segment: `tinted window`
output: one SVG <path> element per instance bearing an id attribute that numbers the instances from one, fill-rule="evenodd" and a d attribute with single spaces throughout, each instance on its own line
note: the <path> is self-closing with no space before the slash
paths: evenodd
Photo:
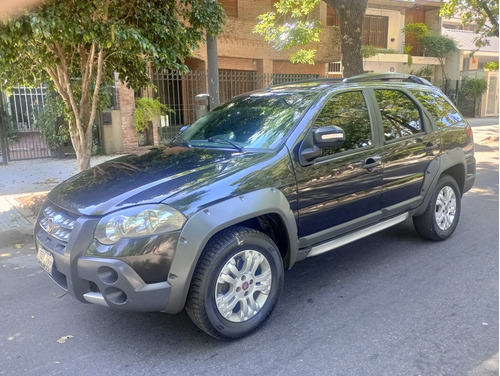
<path id="1" fill-rule="evenodd" d="M 403 137 L 419 133 L 423 131 L 421 118 L 419 109 L 411 99 L 405 94 L 397 90 L 375 90 L 375 95 L 377 99 L 383 123 L 385 140 L 389 141 Z"/>
<path id="2" fill-rule="evenodd" d="M 361 91 L 356 91 L 352 92 L 347 92 L 336 95 L 329 100 L 315 121 L 314 126 L 319 128 L 326 126 L 336 126 L 342 128 L 345 134 L 345 142 L 341 148 L 331 149 L 323 149 L 323 155 L 327 155 L 331 154 L 365 147 L 372 144 L 372 136 L 368 109 L 363 95 Z"/>
<path id="3" fill-rule="evenodd" d="M 449 127 L 458 122 L 463 121 L 462 116 L 458 112 L 441 94 L 433 92 L 412 91 L 412 93 L 422 104 L 426 109 L 434 118 L 436 123 L 439 128 Z"/>

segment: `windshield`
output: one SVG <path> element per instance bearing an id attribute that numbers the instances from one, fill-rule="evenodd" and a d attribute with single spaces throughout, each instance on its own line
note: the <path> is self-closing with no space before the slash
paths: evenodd
<path id="1" fill-rule="evenodd" d="M 268 92 L 252 94 L 248 96 L 237 98 L 218 107 L 194 123 L 177 138 L 180 142 L 187 143 L 194 147 L 215 147 L 234 148 L 239 150 L 248 149 L 273 149 L 281 142 L 286 134 L 300 117 L 310 103 L 316 93 L 308 93 L 303 91 L 299 93 L 284 93 Z"/>

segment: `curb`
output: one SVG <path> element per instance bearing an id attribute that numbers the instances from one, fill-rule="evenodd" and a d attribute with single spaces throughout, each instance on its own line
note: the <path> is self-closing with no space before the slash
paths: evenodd
<path id="1" fill-rule="evenodd" d="M 16 227 L 11 229 L 0 231 L 0 244 L 3 248 L 3 246 L 9 246 L 13 244 L 20 243 L 27 244 L 31 243 L 34 244 L 34 225 L 24 226 Z"/>

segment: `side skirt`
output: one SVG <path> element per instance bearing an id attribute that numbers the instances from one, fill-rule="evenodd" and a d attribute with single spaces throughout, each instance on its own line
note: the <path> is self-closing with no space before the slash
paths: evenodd
<path id="1" fill-rule="evenodd" d="M 395 217 L 381 222 L 374 225 L 345 235 L 335 239 L 319 245 L 312 247 L 308 253 L 306 257 L 310 257 L 318 255 L 332 250 L 365 237 L 393 226 L 404 221 L 410 217 L 409 213 L 405 213 Z"/>

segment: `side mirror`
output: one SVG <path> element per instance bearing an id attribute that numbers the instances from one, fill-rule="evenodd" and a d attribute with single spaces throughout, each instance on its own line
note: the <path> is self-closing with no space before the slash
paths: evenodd
<path id="1" fill-rule="evenodd" d="M 344 132 L 341 128 L 334 126 L 327 126 L 329 127 L 324 127 L 316 129 L 313 133 L 314 140 L 314 144 L 321 149 L 326 148 L 337 148 L 341 147 L 345 140 Z"/>
<path id="2" fill-rule="evenodd" d="M 299 162 L 304 166 L 312 164 L 314 160 L 322 155 L 322 149 L 329 148 L 336 148 L 341 147 L 345 140 L 344 132 L 341 128 L 334 126 L 329 126 L 313 129 L 308 134 L 300 146 L 299 153 Z"/>

